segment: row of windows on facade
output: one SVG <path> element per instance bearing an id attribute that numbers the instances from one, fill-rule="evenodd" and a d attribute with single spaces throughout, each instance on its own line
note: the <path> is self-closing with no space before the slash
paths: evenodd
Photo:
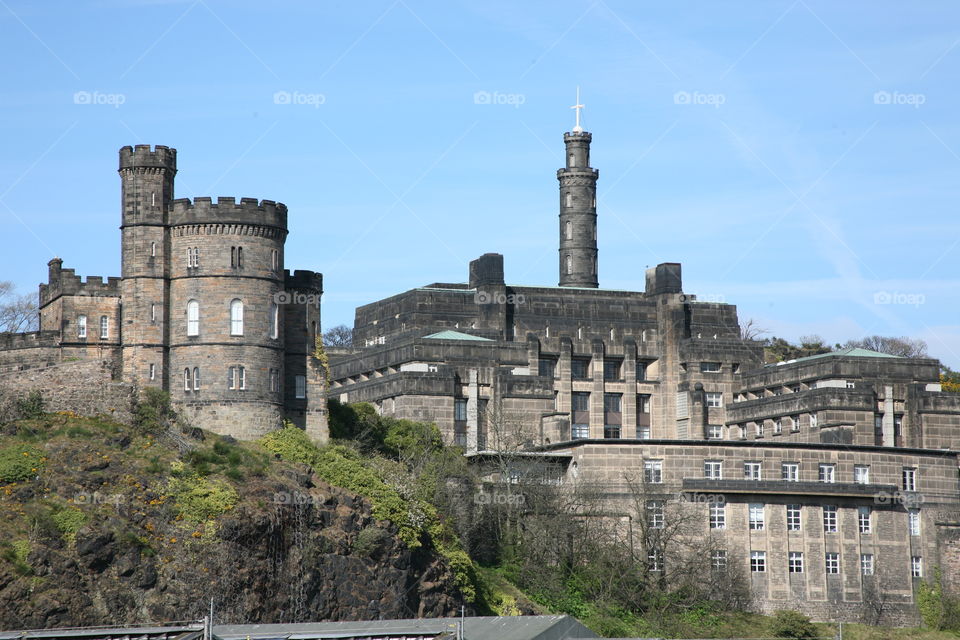
<path id="1" fill-rule="evenodd" d="M 778 417 L 769 420 L 772 426 L 772 434 L 777 435 L 782 434 L 784 430 L 784 417 Z M 766 433 L 766 423 L 769 421 L 760 419 L 754 422 L 754 433 L 756 437 L 763 437 Z M 789 416 L 789 422 L 790 432 L 796 432 L 800 431 L 801 423 L 801 414 Z M 708 438 L 715 439 L 720 439 L 723 437 L 721 425 L 711 425 L 708 429 Z M 807 414 L 810 428 L 812 429 L 818 427 L 818 417 L 816 413 L 812 412 Z M 746 437 L 748 433 L 748 423 L 744 423 L 736 426 L 740 431 L 740 435 Z M 736 439 L 737 434 L 731 433 L 731 438 Z"/>
<path id="2" fill-rule="evenodd" d="M 770 396 L 782 396 L 785 392 L 794 393 L 798 393 L 805 390 L 814 390 L 818 388 L 818 381 L 812 381 L 808 383 L 797 383 L 786 385 L 780 385 L 769 388 L 761 388 L 743 393 L 737 394 L 736 401 L 745 401 L 749 399 L 760 399 Z M 856 389 L 856 382 L 851 380 L 844 380 L 843 382 L 845 389 Z M 753 396 L 753 398 L 749 398 L 748 395 Z"/>
<path id="3" fill-rule="evenodd" d="M 242 391 L 248 389 L 248 378 L 245 366 L 228 366 L 227 373 L 227 389 Z M 196 392 L 201 390 L 201 371 L 199 367 L 184 368 L 183 375 L 183 386 L 185 392 Z M 278 369 L 270 368 L 268 374 L 268 388 L 270 392 L 280 393 L 280 373 Z M 306 397 L 306 377 L 298 374 L 295 378 L 295 397 L 301 399 Z M 150 364 L 150 378 L 154 380 L 155 372 L 155 366 Z"/>
<path id="4" fill-rule="evenodd" d="M 767 573 L 767 551 L 751 550 L 750 555 L 750 571 L 756 573 Z M 840 552 L 825 552 L 824 557 L 824 570 L 826 574 L 840 574 Z M 726 549 L 711 550 L 711 568 L 718 571 L 725 571 L 728 567 L 728 557 Z M 804 552 L 788 552 L 788 563 L 787 567 L 789 573 L 804 573 Z M 875 554 L 860 554 L 860 573 L 865 576 L 871 576 L 875 574 Z M 651 551 L 647 557 L 647 570 L 658 572 L 664 569 L 663 553 L 659 551 Z M 918 578 L 923 576 L 923 562 L 921 556 L 911 556 L 911 576 Z"/>
<path id="5" fill-rule="evenodd" d="M 762 503 L 749 503 L 748 508 L 748 528 L 752 531 L 763 531 L 766 527 L 766 505 Z M 709 528 L 715 530 L 726 529 L 727 522 L 725 502 L 709 502 L 708 507 Z M 665 520 L 665 501 L 661 500 L 647 501 L 647 514 L 648 526 L 655 528 L 663 528 Z M 786 504 L 786 531 L 803 531 L 803 504 Z M 839 533 L 838 512 L 838 505 L 821 505 L 823 533 Z M 857 510 L 858 533 L 863 534 L 872 534 L 874 530 L 873 523 L 873 509 L 869 506 L 859 506 Z M 908 533 L 912 536 L 921 536 L 921 518 L 919 509 L 908 509 Z"/>
<path id="6" fill-rule="evenodd" d="M 88 335 L 88 324 L 86 315 L 80 315 L 77 319 L 77 334 L 78 338 L 86 338 Z M 101 316 L 99 324 L 100 328 L 99 335 L 100 339 L 109 339 L 110 331 L 110 324 L 108 316 Z"/>
<path id="7" fill-rule="evenodd" d="M 230 267 L 236 269 L 243 269 L 244 265 L 244 252 L 242 246 L 232 246 L 230 249 Z M 186 257 L 186 265 L 188 269 L 195 269 L 200 267 L 200 247 L 188 247 Z M 280 271 L 280 264 L 279 251 L 275 249 L 271 251 L 271 269 L 274 271 Z M 156 257 L 156 244 L 154 241 L 151 245 L 151 256 Z"/>
<path id="8" fill-rule="evenodd" d="M 603 359 L 603 377 L 604 381 L 618 382 L 623 381 L 623 359 Z M 575 357 L 571 359 L 571 379 L 576 380 L 591 380 L 590 373 L 591 358 Z M 538 363 L 538 375 L 546 377 L 558 378 L 558 356 L 541 356 Z M 636 361 L 636 380 L 641 381 L 647 379 L 647 368 L 651 362 L 645 361 Z"/>
<path id="9" fill-rule="evenodd" d="M 644 479 L 646 483 L 658 484 L 663 482 L 663 460 L 644 460 Z M 913 492 L 918 490 L 918 469 L 914 467 L 902 467 L 901 484 L 903 490 Z M 800 462 L 781 462 L 780 477 L 781 481 L 800 482 Z M 723 460 L 705 460 L 703 465 L 704 477 L 708 479 L 723 479 Z M 743 466 L 743 479 L 758 481 L 762 480 L 762 461 L 744 461 Z M 824 483 L 835 483 L 837 476 L 835 463 L 818 463 L 818 481 Z M 856 484 L 870 484 L 870 465 L 854 465 L 852 481 Z"/>
<path id="10" fill-rule="evenodd" d="M 571 439 L 584 439 L 589 438 L 590 424 L 589 426 L 590 392 L 573 392 L 571 399 Z M 622 428 L 623 424 L 622 403 L 622 394 L 614 393 L 603 393 L 603 408 L 604 438 L 614 439 L 623 437 Z M 647 394 L 636 394 L 636 409 L 637 439 L 650 439 L 650 424 L 651 396 Z M 559 396 L 555 393 L 555 409 L 558 409 L 557 402 Z"/>

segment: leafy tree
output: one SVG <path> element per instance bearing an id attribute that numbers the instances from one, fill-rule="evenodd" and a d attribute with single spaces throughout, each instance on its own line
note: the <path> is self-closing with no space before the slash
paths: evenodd
<path id="1" fill-rule="evenodd" d="M 36 297 L 32 295 L 17 295 L 13 283 L 8 281 L 0 281 L 0 332 L 13 332 L 34 331 L 39 328 L 39 318 Z"/>
<path id="2" fill-rule="evenodd" d="M 845 348 L 854 347 L 867 349 L 891 355 L 915 358 L 923 358 L 928 357 L 927 346 L 926 342 L 920 339 L 914 339 L 907 337 L 895 337 L 874 335 L 866 337 L 860 340 L 850 340 L 845 343 Z"/>
<path id="3" fill-rule="evenodd" d="M 783 338 L 773 337 L 767 340 L 765 346 L 765 358 L 767 362 L 775 362 L 786 361 L 830 352 L 832 348 L 818 335 L 800 336 L 799 344 L 792 343 Z"/>
<path id="4" fill-rule="evenodd" d="M 346 325 L 343 324 L 332 327 L 323 333 L 323 343 L 325 346 L 338 347 L 351 347 L 353 344 L 353 332 L 351 328 Z"/>
<path id="5" fill-rule="evenodd" d="M 940 380 L 943 391 L 954 392 L 960 392 L 960 372 L 955 371 L 942 364 L 941 369 Z"/>

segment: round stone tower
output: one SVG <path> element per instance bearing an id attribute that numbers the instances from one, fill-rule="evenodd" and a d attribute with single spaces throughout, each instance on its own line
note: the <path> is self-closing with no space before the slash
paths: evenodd
<path id="1" fill-rule="evenodd" d="M 119 154 L 119 172 L 122 183 L 121 268 L 121 327 L 114 328 L 122 337 L 123 374 L 127 381 L 160 386 L 167 367 L 167 328 L 165 320 L 169 293 L 167 283 L 166 260 L 169 250 L 169 238 L 166 226 L 169 206 L 174 194 L 174 179 L 176 172 L 176 150 L 163 146 L 138 145 L 121 147 Z"/>
<path id="2" fill-rule="evenodd" d="M 214 204 L 210 198 L 172 200 L 169 215 L 170 241 L 170 394 L 196 425 L 240 438 L 255 438 L 280 426 L 284 410 L 284 387 L 285 317 L 283 253 L 287 229 L 287 211 L 285 205 L 268 200 L 220 198 Z"/>
<path id="3" fill-rule="evenodd" d="M 589 166 L 591 133 L 583 131 L 578 124 L 573 131 L 564 134 L 566 153 L 566 167 L 558 170 L 557 175 L 560 185 L 560 242 L 559 249 L 560 271 L 559 286 L 598 288 L 597 259 L 597 237 L 596 184 L 599 172 Z"/>

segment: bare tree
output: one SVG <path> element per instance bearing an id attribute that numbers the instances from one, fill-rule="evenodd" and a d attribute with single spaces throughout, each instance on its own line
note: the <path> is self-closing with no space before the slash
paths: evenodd
<path id="1" fill-rule="evenodd" d="M 927 346 L 926 342 L 920 339 L 914 339 L 907 337 L 895 337 L 874 335 L 866 337 L 860 340 L 850 340 L 846 342 L 845 347 L 857 347 L 897 356 L 916 358 L 923 358 L 928 357 Z"/>
<path id="2" fill-rule="evenodd" d="M 748 319 L 747 321 L 740 325 L 740 334 L 741 340 L 748 341 L 760 340 L 765 335 L 771 333 L 767 329 L 760 327 L 754 319 Z"/>
<path id="3" fill-rule="evenodd" d="M 333 347 L 351 347 L 353 344 L 353 330 L 346 325 L 343 324 L 332 327 L 323 333 L 323 345 Z"/>
<path id="4" fill-rule="evenodd" d="M 0 281 L 0 332 L 13 332 L 34 331 L 38 329 L 39 321 L 36 297 L 31 295 L 17 295 L 13 283 L 8 281 Z"/>

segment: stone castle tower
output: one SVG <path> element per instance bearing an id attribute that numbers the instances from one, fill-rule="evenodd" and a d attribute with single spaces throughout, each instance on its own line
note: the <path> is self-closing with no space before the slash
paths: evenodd
<path id="1" fill-rule="evenodd" d="M 105 286 L 98 276 L 83 282 L 57 258 L 49 263 L 49 282 L 40 289 L 41 331 L 57 331 L 62 355 L 75 358 L 111 360 L 125 382 L 141 387 L 154 386 L 168 391 L 183 413 L 197 426 L 242 438 L 256 437 L 278 427 L 287 418 L 321 440 L 326 439 L 325 374 L 316 369 L 312 358 L 320 328 L 321 273 L 284 270 L 284 244 L 288 233 L 286 205 L 268 200 L 200 197 L 174 200 L 174 179 L 177 172 L 176 150 L 163 146 L 138 145 L 119 149 L 119 172 L 121 179 L 121 278 L 110 278 Z"/>

